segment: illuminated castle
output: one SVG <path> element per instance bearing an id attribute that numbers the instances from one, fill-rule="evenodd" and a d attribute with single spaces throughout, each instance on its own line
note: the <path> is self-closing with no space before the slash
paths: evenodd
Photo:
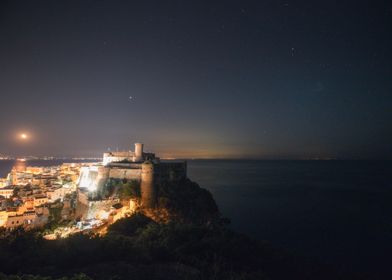
<path id="1" fill-rule="evenodd" d="M 147 153 L 143 152 L 143 144 L 141 143 L 135 143 L 135 150 L 134 152 L 130 151 L 112 152 L 108 152 L 103 154 L 103 165 L 107 166 L 111 163 L 120 162 L 131 162 L 138 163 L 143 162 L 147 160 L 152 160 L 157 159 L 153 153 Z"/>
<path id="2" fill-rule="evenodd" d="M 91 193 L 96 191 L 105 186 L 109 179 L 136 180 L 140 182 L 142 208 L 153 208 L 156 202 L 157 190 L 160 184 L 167 182 L 171 182 L 180 180 L 186 177 L 187 167 L 185 161 L 162 161 L 152 153 L 147 153 L 143 151 L 143 144 L 136 142 L 134 151 L 109 152 L 103 154 L 103 159 L 102 163 L 82 167 L 81 170 L 78 185 L 82 192 Z"/>

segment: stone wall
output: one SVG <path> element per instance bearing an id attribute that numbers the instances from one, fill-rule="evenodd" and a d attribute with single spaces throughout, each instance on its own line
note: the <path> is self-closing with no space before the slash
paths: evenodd
<path id="1" fill-rule="evenodd" d="M 136 180 L 140 181 L 141 177 L 141 169 L 127 169 L 115 168 L 111 168 L 109 172 L 109 178 L 117 179 L 121 179 Z"/>

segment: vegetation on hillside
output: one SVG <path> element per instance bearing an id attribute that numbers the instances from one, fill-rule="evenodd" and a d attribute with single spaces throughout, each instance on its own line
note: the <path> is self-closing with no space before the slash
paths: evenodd
<path id="1" fill-rule="evenodd" d="M 140 186 L 140 182 L 136 180 L 124 180 L 120 183 L 122 184 L 119 186 L 118 194 L 121 199 L 140 198 L 141 194 Z"/>

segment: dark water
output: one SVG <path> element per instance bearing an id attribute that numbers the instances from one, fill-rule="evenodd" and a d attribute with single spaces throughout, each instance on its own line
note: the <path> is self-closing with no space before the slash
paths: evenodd
<path id="1" fill-rule="evenodd" d="M 392 161 L 230 161 L 196 160 L 188 162 L 188 174 L 190 178 L 211 191 L 223 214 L 231 219 L 233 228 L 260 240 L 267 240 L 275 246 L 299 255 L 316 259 L 354 271 L 367 272 L 373 275 L 386 275 L 389 271 L 389 263 L 392 257 Z M 4 176 L 14 164 L 9 161 L 0 161 L 0 175 Z M 52 161 L 28 162 L 29 165 L 51 165 L 61 163 Z"/>
<path id="2" fill-rule="evenodd" d="M 260 240 L 267 240 L 275 246 L 286 249 L 296 254 L 320 260 L 346 269 L 350 271 L 367 272 L 373 275 L 392 275 L 389 271 L 390 261 L 392 257 L 392 161 L 222 161 L 189 161 L 189 177 L 211 191 L 224 215 L 231 219 L 233 228 Z"/>

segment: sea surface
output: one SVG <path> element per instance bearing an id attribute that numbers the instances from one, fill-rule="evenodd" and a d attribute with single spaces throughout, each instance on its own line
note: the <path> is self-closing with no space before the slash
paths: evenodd
<path id="1" fill-rule="evenodd" d="M 348 270 L 376 275 L 378 280 L 383 275 L 392 275 L 389 268 L 392 257 L 392 161 L 280 161 L 189 160 L 188 165 L 188 176 L 212 193 L 223 215 L 231 220 L 231 228 L 261 241 L 267 241 L 272 245 L 294 254 L 344 268 Z M 15 163 L 11 161 L 0 161 L 0 176 L 5 176 Z M 52 165 L 59 164 L 63 161 L 31 161 L 27 165 Z"/>

